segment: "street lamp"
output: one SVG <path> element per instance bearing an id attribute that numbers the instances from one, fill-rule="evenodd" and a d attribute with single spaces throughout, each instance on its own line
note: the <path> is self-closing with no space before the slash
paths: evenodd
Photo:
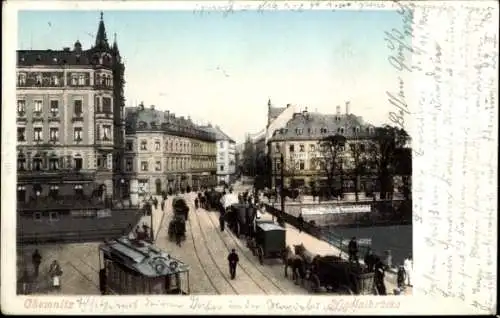
<path id="1" fill-rule="evenodd" d="M 284 184 L 284 157 L 282 152 L 280 155 L 280 164 L 281 172 L 280 170 L 281 178 L 281 188 L 280 186 L 281 194 L 281 211 L 280 216 L 278 219 L 278 223 L 281 225 L 283 223 L 283 219 L 282 218 L 285 212 L 285 203 Z"/>

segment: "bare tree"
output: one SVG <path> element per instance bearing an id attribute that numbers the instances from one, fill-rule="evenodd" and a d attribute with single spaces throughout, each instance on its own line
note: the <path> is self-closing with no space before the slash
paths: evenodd
<path id="1" fill-rule="evenodd" d="M 315 157 L 314 161 L 321 166 L 321 170 L 323 170 L 327 178 L 329 189 L 328 197 L 335 193 L 342 193 L 343 185 L 343 156 L 342 156 L 346 142 L 346 137 L 337 134 L 326 137 L 319 142 L 320 152 L 320 156 Z M 336 190 L 335 187 L 337 176 L 340 176 L 340 189 Z"/>
<path id="2" fill-rule="evenodd" d="M 395 174 L 399 156 L 397 154 L 398 150 L 404 147 L 410 137 L 405 130 L 399 128 L 386 125 L 386 126 L 375 128 L 375 132 L 374 136 L 371 140 L 369 150 L 369 160 L 375 168 L 380 187 L 380 198 L 385 200 L 387 196 L 392 197 L 393 189 L 393 178 Z"/>
<path id="3" fill-rule="evenodd" d="M 361 176 L 365 174 L 368 162 L 364 143 L 360 141 L 354 141 L 349 144 L 349 150 L 351 162 L 351 165 L 349 170 L 354 182 L 355 200 L 359 202 L 360 182 Z"/>

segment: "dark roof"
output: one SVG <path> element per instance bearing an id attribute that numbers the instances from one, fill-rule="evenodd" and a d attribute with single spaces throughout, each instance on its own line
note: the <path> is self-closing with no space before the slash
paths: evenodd
<path id="1" fill-rule="evenodd" d="M 108 61 L 103 59 L 103 64 L 99 65 L 111 67 L 114 61 L 119 62 L 119 59 L 115 59 L 115 56 L 118 55 L 118 47 L 116 42 L 111 49 L 108 43 L 104 24 L 101 12 L 101 19 L 99 23 L 95 46 L 87 50 L 82 50 L 81 43 L 78 41 L 75 42 L 72 48 L 68 47 L 61 50 L 17 50 L 17 63 L 18 67 L 40 65 L 57 65 L 61 66 L 68 65 L 79 65 L 86 66 L 97 65 L 98 63 L 96 59 L 98 57 L 103 53 L 109 53 L 112 58 Z"/>
<path id="2" fill-rule="evenodd" d="M 168 111 L 162 111 L 151 108 L 146 108 L 142 105 L 137 107 L 128 107 L 125 109 L 126 117 L 126 134 L 132 134 L 139 131 L 163 131 L 173 135 L 189 137 L 209 141 L 215 141 L 216 137 L 214 133 L 208 132 L 201 127 L 193 123 L 190 118 L 178 117 Z"/>
<path id="3" fill-rule="evenodd" d="M 215 134 L 216 138 L 217 141 L 226 140 L 232 143 L 235 143 L 235 141 L 221 130 L 219 126 L 215 126 L 209 125 L 207 126 L 201 126 L 201 128 L 209 132 L 211 132 Z"/>
<path id="4" fill-rule="evenodd" d="M 350 114 L 341 114 L 337 115 L 333 114 L 324 114 L 304 111 L 300 113 L 295 113 L 292 119 L 288 121 L 284 127 L 273 132 L 273 136 L 269 141 L 290 140 L 306 140 L 319 139 L 334 134 L 340 133 L 343 128 L 343 135 L 348 138 L 364 138 L 369 137 L 372 131 L 373 125 L 363 122 L 363 118 Z"/>

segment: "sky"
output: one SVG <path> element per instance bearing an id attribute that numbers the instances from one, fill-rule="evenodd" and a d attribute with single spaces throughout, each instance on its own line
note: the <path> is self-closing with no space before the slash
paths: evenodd
<path id="1" fill-rule="evenodd" d="M 125 90 L 126 106 L 134 106 L 143 101 L 146 106 L 155 105 L 156 109 L 169 110 L 179 116 L 190 116 L 196 123 L 216 125 L 238 142 L 243 141 L 246 133 L 256 133 L 265 128 L 267 121 L 267 103 L 269 98 L 274 106 L 282 107 L 289 103 L 311 111 L 334 113 L 338 104 L 344 110 L 345 101 L 350 101 L 350 112 L 364 117 L 365 121 L 377 125 L 389 122 L 389 112 L 395 108 L 386 99 L 386 91 L 398 91 L 398 72 L 388 61 L 391 52 L 384 40 L 384 30 L 401 29 L 402 19 L 395 11 L 283 11 L 261 12 L 253 11 L 237 12 L 227 15 L 217 12 L 194 13 L 190 11 L 159 10 L 155 11 L 108 11 L 102 12 L 110 45 L 116 32 L 118 47 L 125 63 Z M 59 49 L 72 46 L 78 39 L 85 50 L 94 44 L 101 11 L 68 10 L 64 11 L 20 11 L 18 17 L 18 49 Z"/>

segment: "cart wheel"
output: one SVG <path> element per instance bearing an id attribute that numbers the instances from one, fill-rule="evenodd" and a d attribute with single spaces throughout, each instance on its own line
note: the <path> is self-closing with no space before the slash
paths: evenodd
<path id="1" fill-rule="evenodd" d="M 320 289 L 321 285 L 319 277 L 317 274 L 312 274 L 311 277 L 311 288 L 313 292 L 318 292 Z"/>
<path id="2" fill-rule="evenodd" d="M 262 266 L 263 262 L 264 256 L 263 248 L 260 246 L 259 245 L 258 249 L 257 253 L 258 252 L 259 261 Z"/>
<path id="3" fill-rule="evenodd" d="M 353 293 L 352 289 L 345 285 L 340 285 L 338 289 L 338 291 L 340 294 L 349 295 L 354 295 L 354 291 Z"/>

